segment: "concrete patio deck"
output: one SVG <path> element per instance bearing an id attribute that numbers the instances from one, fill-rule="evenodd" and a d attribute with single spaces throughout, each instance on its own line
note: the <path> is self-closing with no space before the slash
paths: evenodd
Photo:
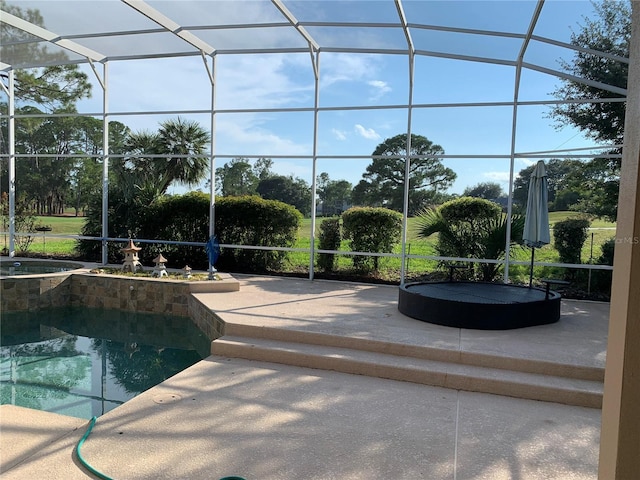
<path id="1" fill-rule="evenodd" d="M 95 469 L 115 479 L 215 479 L 235 475 L 248 479 L 367 479 L 500 480 L 597 479 L 600 409 L 587 407 L 600 399 L 608 328 L 608 304 L 563 300 L 560 323 L 509 331 L 463 330 L 424 323 L 402 315 L 397 309 L 398 287 L 238 275 L 240 292 L 193 294 L 225 321 L 225 336 L 214 343 L 211 356 L 99 418 L 81 453 Z M 0 470 L 3 479 L 65 479 L 95 478 L 80 466 L 73 449 L 86 430 L 88 421 L 6 405 L 0 408 Z M 547 396 L 556 401 L 531 400 Z"/>

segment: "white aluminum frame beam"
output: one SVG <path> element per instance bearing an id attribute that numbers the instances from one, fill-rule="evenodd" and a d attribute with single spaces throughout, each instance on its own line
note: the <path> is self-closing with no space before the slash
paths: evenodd
<path id="1" fill-rule="evenodd" d="M 536 7 L 529 26 L 527 34 L 524 40 L 518 57 L 514 85 L 513 110 L 512 124 L 511 147 L 509 177 L 509 184 L 507 208 L 507 219 L 505 241 L 505 258 L 503 280 L 504 283 L 508 283 L 509 279 L 510 248 L 511 242 L 511 228 L 513 196 L 513 190 L 515 163 L 516 154 L 515 151 L 516 140 L 518 103 L 521 74 L 523 66 L 523 60 L 537 22 L 543 8 L 545 0 L 538 0 Z"/>
<path id="2" fill-rule="evenodd" d="M 402 5 L 401 0 L 395 0 L 395 5 L 402 27 L 408 47 L 409 73 L 408 77 L 409 81 L 407 113 L 407 136 L 406 141 L 404 182 L 403 201 L 402 224 L 401 259 L 400 284 L 402 287 L 405 283 L 406 269 L 406 248 L 408 223 L 409 194 L 412 136 L 412 123 L 413 101 L 414 81 L 415 59 L 415 48 L 406 17 Z"/>
<path id="3" fill-rule="evenodd" d="M 315 40 L 306 30 L 295 17 L 286 7 L 281 0 L 272 0 L 273 5 L 285 16 L 290 23 L 300 34 L 307 42 L 311 48 L 315 51 L 320 51 L 320 46 Z"/>
<path id="4" fill-rule="evenodd" d="M 92 66 L 103 90 L 103 148 L 102 183 L 102 230 L 101 253 L 101 261 L 105 266 L 108 262 L 108 247 L 106 239 L 108 236 L 108 211 L 109 189 L 109 102 L 108 75 L 108 62 L 103 63 L 103 75 L 101 79 L 94 67 Z"/>
<path id="5" fill-rule="evenodd" d="M 79 44 L 71 40 L 62 38 L 61 36 L 27 21 L 21 18 L 2 10 L 0 18 L 2 23 L 5 23 L 58 46 L 93 61 L 102 62 L 106 61 L 106 56 L 93 50 Z"/>
<path id="6" fill-rule="evenodd" d="M 1 82 L 3 91 L 7 94 L 8 98 L 8 149 L 8 173 L 9 217 L 9 257 L 15 257 L 15 218 L 16 194 L 15 163 L 16 159 L 15 146 L 15 80 L 14 69 L 8 70 L 8 85 L 6 86 Z"/>
<path id="7" fill-rule="evenodd" d="M 312 159 L 311 200 L 310 249 L 309 278 L 312 281 L 314 277 L 315 241 L 316 215 L 316 192 L 317 158 L 318 144 L 319 100 L 320 87 L 319 80 L 320 73 L 319 69 L 320 51 L 320 47 L 313 37 L 302 27 L 297 19 L 280 0 L 271 0 L 273 4 L 304 39 L 307 43 L 309 48 L 310 58 L 314 74 L 314 107 Z"/>
<path id="8" fill-rule="evenodd" d="M 182 26 L 161 13 L 157 10 L 141 0 L 121 0 L 121 1 L 162 27 L 174 34 L 198 50 L 208 55 L 215 55 L 216 49 L 212 46 L 187 30 Z"/>

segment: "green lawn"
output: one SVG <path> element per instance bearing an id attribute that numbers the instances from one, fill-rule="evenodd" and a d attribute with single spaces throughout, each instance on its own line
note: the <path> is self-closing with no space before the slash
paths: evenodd
<path id="1" fill-rule="evenodd" d="M 33 241 L 29 248 L 30 252 L 40 254 L 67 256 L 74 254 L 75 240 L 71 239 L 65 239 L 53 238 L 50 236 L 55 234 L 66 235 L 75 235 L 79 234 L 84 223 L 84 217 L 64 216 L 38 216 L 35 223 L 39 226 L 47 226 L 51 227 L 51 232 L 35 232 Z M 8 238 L 3 238 L 3 246 L 8 246 Z"/>
<path id="2" fill-rule="evenodd" d="M 579 217 L 582 215 L 577 212 L 569 211 L 560 211 L 558 212 L 549 212 L 549 219 L 551 225 L 552 225 L 559 221 L 563 220 L 567 218 L 575 217 Z M 615 228 L 616 224 L 605 220 L 596 218 L 596 219 L 591 220 L 591 228 Z"/>
<path id="3" fill-rule="evenodd" d="M 36 217 L 38 223 L 46 226 L 50 226 L 53 230 L 49 233 L 66 234 L 79 234 L 84 223 L 85 217 L 65 216 L 42 216 Z"/>

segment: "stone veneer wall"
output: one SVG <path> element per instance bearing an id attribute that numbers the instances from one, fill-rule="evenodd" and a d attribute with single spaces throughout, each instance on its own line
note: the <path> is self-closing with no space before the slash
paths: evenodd
<path id="1" fill-rule="evenodd" d="M 9 277 L 0 280 L 0 312 L 30 311 L 31 312 L 50 307 L 79 306 L 190 317 L 198 328 L 211 340 L 218 338 L 224 334 L 225 322 L 192 295 L 190 291 L 202 291 L 208 287 L 204 283 L 200 285 L 189 282 L 177 282 L 151 278 L 122 277 L 83 273 L 77 274 Z M 239 283 L 227 278 L 226 283 L 210 284 L 218 291 L 239 291 Z"/>
<path id="2" fill-rule="evenodd" d="M 189 316 L 187 299 L 190 295 L 187 282 L 170 282 L 152 278 L 121 277 L 95 274 L 85 274 L 81 275 L 74 275 L 71 284 L 70 306 L 84 306 L 92 308 L 101 308 L 153 313 L 181 316 Z"/>
<path id="3" fill-rule="evenodd" d="M 224 335 L 225 326 L 225 322 L 212 311 L 193 296 L 189 294 L 188 301 L 188 307 L 192 320 L 197 327 L 212 341 Z"/>
<path id="4" fill-rule="evenodd" d="M 28 276 L 24 278 L 12 277 L 0 280 L 0 312 L 25 311 L 36 311 L 43 308 L 65 306 L 69 304 L 71 293 L 71 275 L 50 275 L 39 277 Z"/>

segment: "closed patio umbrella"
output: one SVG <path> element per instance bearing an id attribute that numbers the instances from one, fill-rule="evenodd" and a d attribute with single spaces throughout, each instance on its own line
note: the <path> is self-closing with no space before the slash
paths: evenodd
<path id="1" fill-rule="evenodd" d="M 550 236 L 548 206 L 548 185 L 544 162 L 541 159 L 536 165 L 532 173 L 529 186 L 524 228 L 523 235 L 523 240 L 524 244 L 532 249 L 529 286 L 532 286 L 533 271 L 535 248 L 539 248 L 546 244 L 550 244 Z"/>

